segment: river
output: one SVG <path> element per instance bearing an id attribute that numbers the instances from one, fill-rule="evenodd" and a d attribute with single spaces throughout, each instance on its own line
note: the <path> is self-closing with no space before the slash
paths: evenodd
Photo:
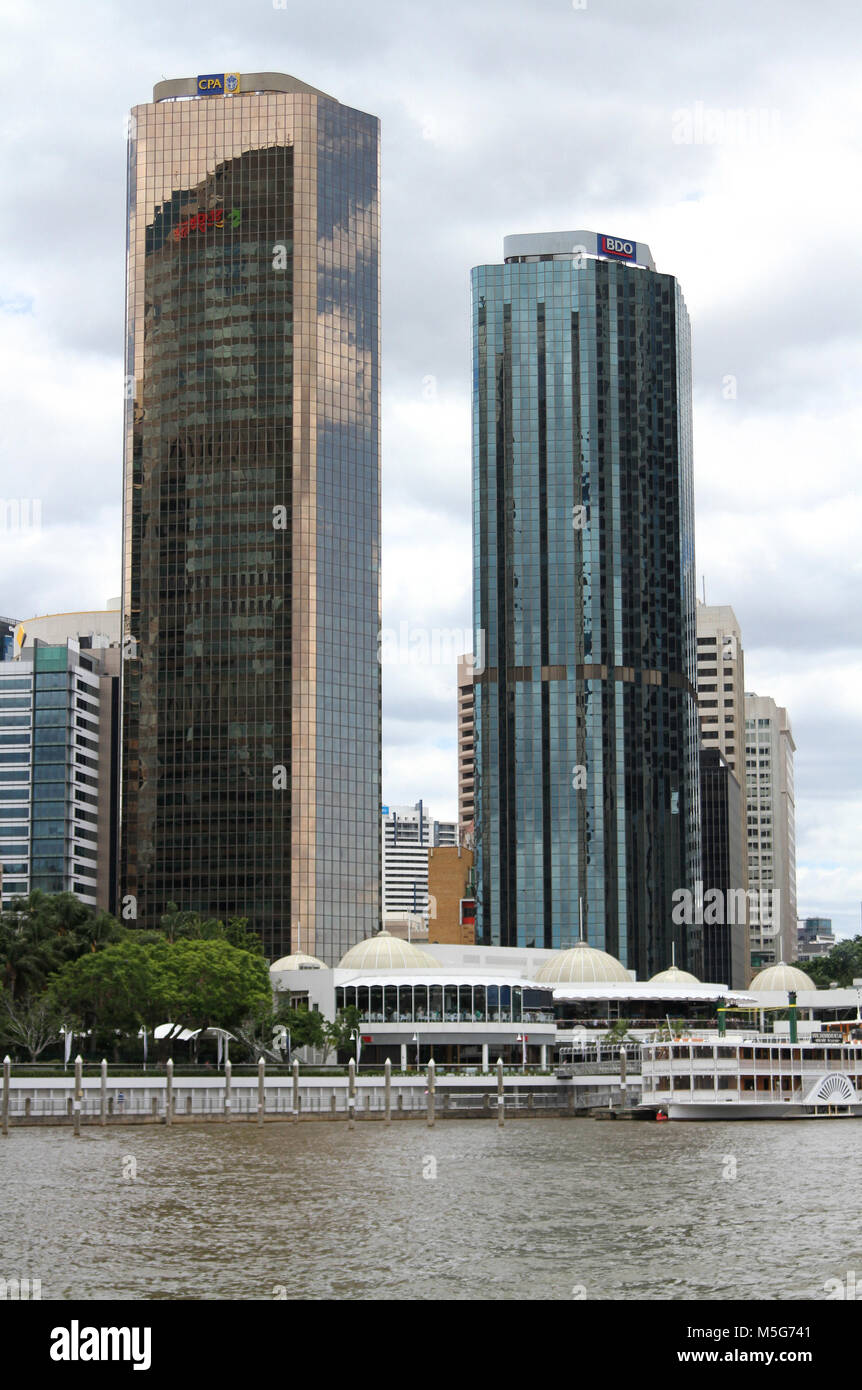
<path id="1" fill-rule="evenodd" d="M 826 1299 L 826 1282 L 862 1268 L 862 1239 L 858 1222 L 862 1128 L 854 1120 L 667 1124 L 522 1118 L 500 1128 L 492 1121 L 449 1121 L 430 1130 L 422 1123 L 346 1123 L 198 1125 L 86 1129 L 77 1141 L 68 1129 L 14 1129 L 0 1144 L 0 1278 L 41 1278 L 43 1299 L 460 1299 Z"/>

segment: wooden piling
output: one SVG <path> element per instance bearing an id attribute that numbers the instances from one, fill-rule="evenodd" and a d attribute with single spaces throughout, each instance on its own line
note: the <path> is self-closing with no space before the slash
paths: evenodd
<path id="1" fill-rule="evenodd" d="M 107 1061 L 103 1057 L 100 1067 L 100 1124 L 104 1127 L 107 1123 Z"/>

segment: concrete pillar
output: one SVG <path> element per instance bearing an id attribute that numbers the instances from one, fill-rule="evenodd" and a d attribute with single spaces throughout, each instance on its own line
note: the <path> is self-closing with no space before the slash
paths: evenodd
<path id="1" fill-rule="evenodd" d="M 224 1089 L 224 1114 L 226 1122 L 230 1120 L 231 1112 L 231 1086 L 232 1064 L 228 1061 L 225 1062 L 224 1075 L 225 1082 Z"/>
<path id="2" fill-rule="evenodd" d="M 101 1062 L 100 1071 L 100 1123 L 102 1126 L 106 1125 L 107 1119 L 107 1061 L 103 1058 Z"/>
<path id="3" fill-rule="evenodd" d="M 489 1048 L 487 1043 L 482 1043 L 482 1056 L 481 1069 L 483 1074 L 488 1073 L 489 1069 Z"/>
<path id="4" fill-rule="evenodd" d="M 545 1072 L 548 1068 L 547 1055 L 548 1049 L 548 1045 L 543 1043 L 540 1050 L 540 1062 L 541 1070 Z"/>
<path id="5" fill-rule="evenodd" d="M 2 1137 L 8 1137 L 8 1122 L 11 1075 L 11 1060 L 8 1054 L 4 1057 L 3 1066 L 3 1074 L 2 1103 L 0 1103 L 0 1108 L 2 1111 Z"/>
<path id="6" fill-rule="evenodd" d="M 151 1111 L 153 1119 L 158 1119 L 158 1112 L 159 1104 L 157 1096 L 153 1096 L 151 1099 Z"/>
<path id="7" fill-rule="evenodd" d="M 502 1127 L 504 1124 L 504 1096 L 503 1063 L 502 1058 L 498 1058 L 496 1066 L 497 1078 L 498 1112 L 498 1126 Z"/>
<path id="8" fill-rule="evenodd" d="M 391 1060 L 387 1057 L 384 1068 L 384 1100 L 385 1122 L 387 1126 L 391 1124 Z"/>
<path id="9" fill-rule="evenodd" d="M 174 1064 L 172 1059 L 169 1059 L 166 1065 L 165 1113 L 165 1123 L 170 1126 L 173 1121 L 173 1110 L 174 1106 L 173 1093 L 173 1080 Z"/>
<path id="10" fill-rule="evenodd" d="M 265 1060 L 262 1056 L 258 1063 L 258 1087 L 257 1118 L 259 1126 L 264 1123 L 265 1091 Z"/>
<path id="11" fill-rule="evenodd" d="M 75 1057 L 74 1072 L 74 1100 L 73 1105 L 74 1137 L 80 1138 L 82 1091 L 82 1059 L 80 1053 Z"/>
<path id="12" fill-rule="evenodd" d="M 427 1113 L 427 1123 L 429 1127 L 434 1127 L 435 1121 L 435 1108 L 436 1070 L 434 1061 L 431 1059 L 428 1064 L 427 1077 L 428 1094 Z"/>
<path id="13" fill-rule="evenodd" d="M 403 1073 L 407 1071 L 407 1043 L 400 1043 L 400 1069 Z"/>

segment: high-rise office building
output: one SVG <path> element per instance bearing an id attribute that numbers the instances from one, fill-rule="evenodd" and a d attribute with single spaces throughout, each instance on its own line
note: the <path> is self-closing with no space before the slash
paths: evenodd
<path id="1" fill-rule="evenodd" d="M 702 980 L 727 984 L 732 989 L 746 990 L 750 976 L 750 951 L 748 917 L 746 845 L 744 835 L 744 794 L 725 757 L 718 748 L 707 748 L 700 751 L 700 796 L 701 806 L 702 880 L 705 899 L 701 934 L 702 956 L 698 973 Z"/>
<path id="2" fill-rule="evenodd" d="M 473 270 L 474 626 L 484 632 L 485 670 L 476 678 L 478 940 L 491 944 L 558 948 L 578 940 L 580 899 L 585 937 L 645 978 L 666 967 L 675 942 L 677 962 L 687 964 L 688 934 L 672 922 L 673 891 L 693 888 L 700 875 L 698 748 L 695 673 L 695 593 L 689 324 L 675 277 L 657 272 L 648 246 L 619 238 L 577 231 L 506 237 L 503 263 Z"/>
<path id="3" fill-rule="evenodd" d="M 460 836 L 464 839 L 472 835 L 474 827 L 475 807 L 475 787 L 474 672 L 473 655 L 468 653 L 458 659 L 457 676 L 458 694 L 457 732 L 458 736 L 458 815 Z"/>
<path id="4" fill-rule="evenodd" d="M 382 818 L 384 926 L 391 927 L 393 920 L 410 917 L 427 925 L 429 909 L 429 850 L 438 846 L 458 846 L 458 825 L 454 822 L 436 821 L 421 801 L 412 806 L 384 806 Z"/>
<path id="5" fill-rule="evenodd" d="M 133 109 L 129 143 L 125 482 L 123 758 L 121 892 L 136 899 L 139 925 L 153 925 L 170 902 L 222 918 L 247 917 L 270 955 L 282 956 L 296 943 L 331 964 L 380 922 L 379 406 L 379 122 L 286 75 L 210 74 L 157 84 L 151 103 Z"/>
<path id="6" fill-rule="evenodd" d="M 707 605 L 698 600 L 696 612 L 697 650 L 697 685 L 701 740 L 703 748 L 718 748 L 741 785 L 744 741 L 744 659 L 740 627 L 732 607 L 725 605 Z"/>
<path id="7" fill-rule="evenodd" d="M 119 599 L 115 607 L 102 611 L 40 616 L 15 624 L 15 644 L 0 661 L 0 867 L 2 871 L 2 908 L 35 890 L 47 893 L 71 892 L 91 907 L 117 912 L 117 787 L 120 648 Z"/>
<path id="8" fill-rule="evenodd" d="M 751 962 L 753 970 L 795 958 L 797 947 L 794 759 L 795 745 L 787 710 L 768 698 L 745 692 L 747 840 L 748 876 L 750 899 Z"/>

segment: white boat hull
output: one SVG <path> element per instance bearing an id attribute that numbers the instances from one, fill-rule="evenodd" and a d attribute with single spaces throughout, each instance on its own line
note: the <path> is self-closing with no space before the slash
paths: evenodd
<path id="1" fill-rule="evenodd" d="M 755 1103 L 720 1102 L 678 1103 L 672 1102 L 663 1107 L 670 1120 L 696 1121 L 709 1120 L 779 1120 L 812 1118 L 821 1119 L 862 1118 L 862 1104 L 828 1110 L 825 1106 L 817 1108 L 800 1103 L 775 1102 Z"/>

